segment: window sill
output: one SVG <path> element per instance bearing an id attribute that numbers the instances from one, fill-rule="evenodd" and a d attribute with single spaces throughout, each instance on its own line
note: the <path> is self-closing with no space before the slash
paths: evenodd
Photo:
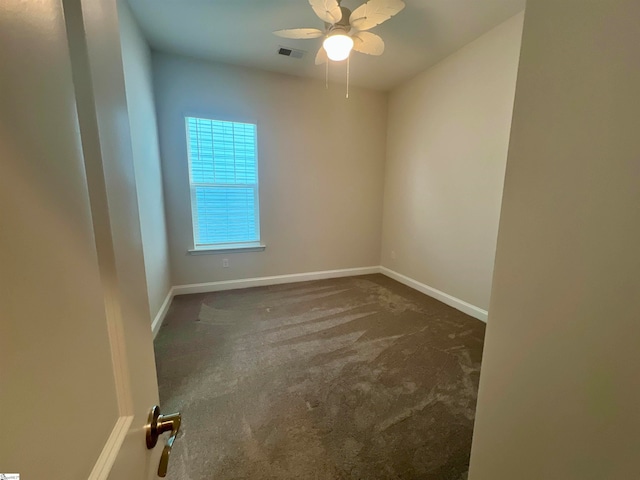
<path id="1" fill-rule="evenodd" d="M 205 255 L 209 254 L 232 253 L 259 252 L 265 250 L 266 245 L 262 244 L 228 244 L 226 245 L 222 245 L 203 247 L 189 249 L 187 253 L 190 255 Z"/>

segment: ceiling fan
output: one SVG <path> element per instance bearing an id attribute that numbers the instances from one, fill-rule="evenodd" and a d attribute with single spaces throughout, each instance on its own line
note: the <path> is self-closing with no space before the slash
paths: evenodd
<path id="1" fill-rule="evenodd" d="M 369 0 L 351 12 L 349 9 L 340 5 L 340 0 L 309 0 L 310 5 L 318 17 L 325 22 L 324 30 L 313 28 L 302 28 L 278 30 L 272 33 L 280 37 L 294 39 L 312 39 L 324 36 L 325 38 L 314 60 L 317 65 L 325 63 L 329 60 L 338 61 L 348 59 L 352 50 L 369 55 L 381 55 L 384 50 L 384 42 L 381 37 L 368 31 L 400 12 L 406 6 L 402 0 Z"/>

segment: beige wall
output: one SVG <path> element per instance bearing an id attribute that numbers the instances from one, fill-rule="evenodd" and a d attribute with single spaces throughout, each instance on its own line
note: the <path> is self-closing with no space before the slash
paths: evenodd
<path id="1" fill-rule="evenodd" d="M 501 480 L 506 479 L 623 480 L 640 478 L 640 386 L 639 381 L 640 339 L 640 140 L 639 134 L 640 66 L 638 59 L 640 4 L 637 0 L 612 0 L 603 2 L 528 0 L 500 225 L 491 307 L 484 354 L 470 472 L 470 480 Z"/>
<path id="2" fill-rule="evenodd" d="M 379 264 L 382 198 L 386 131 L 387 96 L 383 93 L 353 88 L 348 99 L 344 99 L 344 85 L 331 85 L 327 92 L 321 82 L 241 68 L 203 62 L 166 54 L 153 54 L 160 143 L 165 183 L 164 187 L 173 285 L 377 265 Z M 187 250 L 193 247 L 184 119 L 186 112 L 213 116 L 222 119 L 257 122 L 260 187 L 261 235 L 267 247 L 264 252 L 188 256 Z M 230 268 L 222 268 L 222 258 L 229 258 Z"/>
<path id="3" fill-rule="evenodd" d="M 157 314 L 170 289 L 170 267 L 164 208 L 162 181 L 155 108 L 153 93 L 152 71 L 150 50 L 139 29 L 126 2 L 123 0 L 118 2 L 121 41 L 126 90 L 126 96 L 131 132 L 131 137 L 141 232 L 149 305 L 152 318 Z"/>
<path id="4" fill-rule="evenodd" d="M 387 160 L 384 196 L 384 216 L 381 261 L 384 266 L 483 309 L 488 307 L 498 224 L 522 28 L 523 14 L 519 14 L 500 25 L 430 69 L 391 92 L 389 103 Z"/>

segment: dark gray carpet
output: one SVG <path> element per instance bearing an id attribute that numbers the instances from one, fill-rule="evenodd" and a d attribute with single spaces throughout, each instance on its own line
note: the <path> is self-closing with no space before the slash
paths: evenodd
<path id="1" fill-rule="evenodd" d="M 403 479 L 462 480 L 467 474 L 485 324 L 381 275 L 363 276 L 176 297 L 155 343 L 162 408 L 164 412 L 182 411 L 182 430 L 171 457 L 168 478 L 173 480 L 284 479 Z"/>

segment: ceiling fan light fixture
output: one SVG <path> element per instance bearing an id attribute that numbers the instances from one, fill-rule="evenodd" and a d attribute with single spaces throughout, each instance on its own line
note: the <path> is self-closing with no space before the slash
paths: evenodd
<path id="1" fill-rule="evenodd" d="M 354 42 L 352 38 L 342 31 L 330 35 L 323 41 L 323 46 L 330 60 L 335 61 L 342 61 L 348 58 L 354 45 Z"/>

